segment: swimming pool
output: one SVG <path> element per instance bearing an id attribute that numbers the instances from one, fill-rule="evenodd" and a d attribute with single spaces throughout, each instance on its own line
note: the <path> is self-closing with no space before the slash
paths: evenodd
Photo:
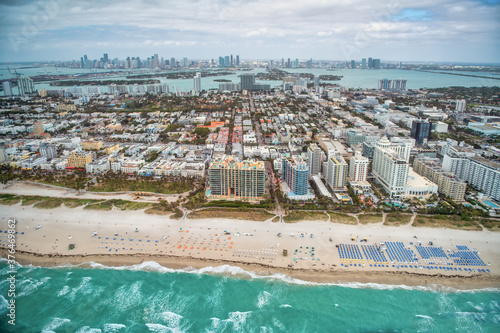
<path id="1" fill-rule="evenodd" d="M 494 209 L 496 209 L 500 208 L 499 206 L 492 202 L 488 200 L 484 200 L 483 203 L 489 206 Z"/>

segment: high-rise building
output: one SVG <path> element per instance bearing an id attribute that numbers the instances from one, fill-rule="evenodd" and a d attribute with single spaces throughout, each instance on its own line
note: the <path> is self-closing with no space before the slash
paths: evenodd
<path id="1" fill-rule="evenodd" d="M 443 170 L 451 172 L 468 183 L 495 200 L 500 200 L 500 163 L 495 162 L 476 155 L 471 157 L 465 156 L 461 156 L 451 153 L 453 154 L 445 154 L 443 160 Z"/>
<path id="2" fill-rule="evenodd" d="M 189 65 L 188 58 L 184 57 L 183 60 L 183 67 L 187 67 Z"/>
<path id="3" fill-rule="evenodd" d="M 286 67 L 289 68 L 291 68 L 291 63 L 290 58 L 288 58 L 287 65 Z"/>
<path id="4" fill-rule="evenodd" d="M 356 67 L 356 65 L 355 60 L 351 60 L 351 66 L 350 64 L 351 69 L 357 68 Z"/>
<path id="5" fill-rule="evenodd" d="M 19 91 L 19 94 L 22 96 L 33 93 L 35 92 L 33 80 L 28 77 L 20 77 L 17 82 Z"/>
<path id="6" fill-rule="evenodd" d="M 226 67 L 230 67 L 230 58 L 229 56 L 225 56 L 224 59 L 224 66 Z"/>
<path id="7" fill-rule="evenodd" d="M 49 144 L 44 144 L 39 147 L 39 149 L 40 155 L 44 157 L 48 160 L 50 160 L 57 157 L 57 150 L 55 145 Z"/>
<path id="8" fill-rule="evenodd" d="M 460 100 L 456 100 L 455 112 L 462 113 L 464 113 L 466 109 L 466 100 L 464 99 Z"/>
<path id="9" fill-rule="evenodd" d="M 178 67 L 176 66 L 176 62 L 175 58 L 172 57 L 170 60 L 170 66 L 173 67 Z"/>
<path id="10" fill-rule="evenodd" d="M 240 62 L 239 55 L 236 55 L 236 66 L 239 66 L 240 64 Z"/>
<path id="11" fill-rule="evenodd" d="M 224 156 L 215 158 L 210 164 L 208 171 L 208 181 L 209 187 L 206 193 L 207 197 L 214 198 L 240 200 L 247 200 L 254 201 L 262 199 L 265 189 L 265 167 L 264 162 L 251 160 L 237 161 L 234 157 L 225 155 Z"/>
<path id="12" fill-rule="evenodd" d="M 413 163 L 413 170 L 419 174 L 427 178 L 438 185 L 438 192 L 447 196 L 454 200 L 463 201 L 465 196 L 467 183 L 456 176 L 455 174 L 444 171 L 441 167 L 441 160 L 437 158 L 423 157 L 425 158 L 416 158 Z"/>
<path id="13" fill-rule="evenodd" d="M 4 93 L 4 96 L 12 96 L 12 87 L 10 81 L 3 81 L 2 84 L 3 89 Z"/>
<path id="14" fill-rule="evenodd" d="M 377 89 L 380 90 L 390 90 L 392 88 L 391 81 L 390 79 L 382 78 L 384 79 L 379 79 L 378 82 Z"/>
<path id="15" fill-rule="evenodd" d="M 320 80 L 319 75 L 315 75 L 313 79 L 314 87 L 314 88 L 318 88 L 320 85 Z"/>
<path id="16" fill-rule="evenodd" d="M 326 183 L 332 191 L 344 191 L 346 184 L 348 172 L 348 166 L 340 153 L 329 154 L 326 165 L 327 169 L 325 172 L 325 179 Z"/>
<path id="17" fill-rule="evenodd" d="M 310 145 L 307 149 L 307 153 L 308 161 L 307 159 L 309 170 L 309 178 L 311 178 L 321 172 L 321 160 L 322 150 L 316 145 L 318 144 L 310 144 Z"/>
<path id="18" fill-rule="evenodd" d="M 253 74 L 241 74 L 240 76 L 241 82 L 240 86 L 241 90 L 254 90 L 255 82 L 255 75 Z"/>
<path id="19" fill-rule="evenodd" d="M 201 87 L 201 72 L 197 72 L 194 78 L 194 90 L 198 93 L 202 90 Z"/>
<path id="20" fill-rule="evenodd" d="M 367 65 L 366 60 L 366 58 L 362 58 L 362 63 L 361 67 L 362 69 L 366 69 Z"/>
<path id="21" fill-rule="evenodd" d="M 308 195 L 308 181 L 309 169 L 306 161 L 304 161 L 300 156 L 294 156 L 290 159 L 283 159 L 282 174 L 282 178 L 289 188 L 294 195 Z"/>
<path id="22" fill-rule="evenodd" d="M 152 59 L 152 67 L 155 68 L 159 67 L 159 63 L 158 54 L 154 54 L 154 55 Z"/>
<path id="23" fill-rule="evenodd" d="M 373 68 L 373 60 L 370 56 L 368 59 L 368 68 Z"/>
<path id="24" fill-rule="evenodd" d="M 372 62 L 372 67 L 375 69 L 379 69 L 381 68 L 380 59 L 373 59 Z"/>
<path id="25" fill-rule="evenodd" d="M 369 163 L 369 158 L 365 157 L 358 151 L 356 151 L 354 156 L 352 157 L 350 161 L 349 176 L 351 181 L 359 182 L 367 180 L 367 175 Z"/>
<path id="26" fill-rule="evenodd" d="M 432 124 L 432 123 L 425 119 L 426 120 L 414 120 L 412 123 L 411 133 L 411 137 L 415 139 L 418 143 L 422 145 L 426 140 L 430 139 Z"/>
<path id="27" fill-rule="evenodd" d="M 405 91 L 406 89 L 407 80 L 403 79 L 395 79 L 393 80 L 392 81 L 392 90 Z"/>
<path id="28" fill-rule="evenodd" d="M 233 67 L 234 65 L 233 56 L 231 53 L 230 58 L 230 66 Z"/>
<path id="29" fill-rule="evenodd" d="M 391 147 L 391 142 L 384 136 L 377 144 L 374 150 L 374 154 L 372 166 L 372 173 L 375 178 L 389 194 L 391 198 L 396 198 L 401 196 L 404 192 L 404 187 L 407 181 L 409 170 L 409 164 L 407 160 Z"/>

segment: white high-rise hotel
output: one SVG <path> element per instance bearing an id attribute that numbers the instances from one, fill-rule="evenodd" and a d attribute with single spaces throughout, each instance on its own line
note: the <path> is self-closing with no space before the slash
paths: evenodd
<path id="1" fill-rule="evenodd" d="M 356 150 L 355 156 L 351 158 L 350 163 L 349 176 L 351 181 L 357 182 L 366 181 L 369 163 L 369 159 L 366 157 L 362 156 L 360 152 Z"/>
<path id="2" fill-rule="evenodd" d="M 374 153 L 372 168 L 372 173 L 376 180 L 380 183 L 391 198 L 400 197 L 404 192 L 404 187 L 408 179 L 409 167 L 409 158 L 411 146 L 406 144 L 392 144 L 387 137 L 383 137 L 377 144 Z"/>
<path id="3" fill-rule="evenodd" d="M 321 156 L 322 152 L 320 148 L 315 144 L 312 144 L 308 147 L 307 152 L 309 171 L 309 179 L 310 179 L 315 175 L 316 175 L 320 174 L 321 170 Z"/>
<path id="4" fill-rule="evenodd" d="M 194 90 L 198 93 L 202 90 L 201 87 L 201 73 L 199 72 L 197 72 L 194 78 Z"/>

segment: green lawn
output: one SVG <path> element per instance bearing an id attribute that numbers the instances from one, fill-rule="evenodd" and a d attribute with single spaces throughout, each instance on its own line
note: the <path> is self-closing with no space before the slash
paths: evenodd
<path id="1" fill-rule="evenodd" d="M 410 223 L 412 216 L 413 215 L 403 214 L 399 212 L 394 212 L 387 214 L 386 219 L 384 223 L 384 225 L 394 225 L 396 226 L 401 225 L 405 225 Z"/>
<path id="2" fill-rule="evenodd" d="M 63 200 L 58 198 L 44 198 L 43 200 L 39 202 L 34 205 L 35 208 L 48 209 L 57 208 L 61 206 L 63 202 Z"/>
<path id="3" fill-rule="evenodd" d="M 292 223 L 302 221 L 327 221 L 329 216 L 322 212 L 314 211 L 291 211 L 288 215 L 284 216 L 283 217 L 283 221 L 287 223 Z"/>
<path id="4" fill-rule="evenodd" d="M 171 182 L 163 180 L 157 180 L 141 179 L 137 180 L 119 179 L 105 179 L 98 184 L 89 187 L 89 191 L 100 192 L 110 192 L 133 191 L 149 192 L 167 194 L 177 194 L 187 192 L 194 188 L 194 180 L 190 179 L 175 182 Z"/>
<path id="5" fill-rule="evenodd" d="M 346 214 L 331 212 L 327 213 L 330 215 L 332 224 L 333 223 L 339 223 L 343 224 L 356 225 L 357 223 L 357 221 L 355 217 Z"/>
<path id="6" fill-rule="evenodd" d="M 380 223 L 383 221 L 383 215 L 381 214 L 359 214 L 358 217 L 359 221 L 361 224 Z"/>
<path id="7" fill-rule="evenodd" d="M 2 204 L 9 205 L 13 205 L 19 203 L 21 200 L 21 198 L 15 195 L 9 194 L 0 194 L 0 203 Z"/>

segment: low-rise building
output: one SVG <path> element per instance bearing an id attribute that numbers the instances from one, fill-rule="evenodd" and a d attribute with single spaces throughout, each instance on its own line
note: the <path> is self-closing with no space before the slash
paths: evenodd
<path id="1" fill-rule="evenodd" d="M 97 150 L 101 149 L 103 145 L 102 142 L 103 141 L 95 141 L 92 139 L 88 141 L 82 141 L 81 145 L 83 150 Z"/>
<path id="2" fill-rule="evenodd" d="M 38 155 L 33 155 L 27 159 L 24 159 L 21 163 L 21 168 L 24 169 L 30 170 L 36 167 L 40 167 L 40 165 L 47 162 L 47 160 L 44 156 Z"/>
<path id="3" fill-rule="evenodd" d="M 110 170 L 110 164 L 109 160 L 105 157 L 101 158 L 101 159 L 91 162 L 86 165 L 86 171 L 87 173 L 96 174 L 104 173 Z"/>
<path id="4" fill-rule="evenodd" d="M 412 168 L 409 168 L 407 180 L 404 186 L 404 192 L 403 197 L 427 197 L 433 194 L 438 192 L 438 185 L 433 182 L 427 178 L 422 176 L 415 172 L 414 172 Z"/>

